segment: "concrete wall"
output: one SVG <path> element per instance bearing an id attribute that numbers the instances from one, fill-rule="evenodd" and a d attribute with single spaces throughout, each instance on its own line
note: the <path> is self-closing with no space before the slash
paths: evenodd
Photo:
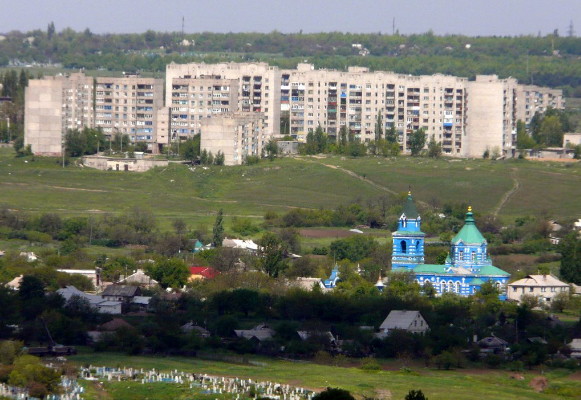
<path id="1" fill-rule="evenodd" d="M 24 129 L 25 133 L 24 140 L 24 145 L 30 145 L 33 153 L 38 155 L 49 156 L 58 156 L 62 155 L 62 138 L 63 134 L 62 115 L 61 111 L 63 102 L 62 89 L 62 81 L 58 79 L 44 79 L 42 80 L 30 80 L 28 86 L 25 90 L 25 125 Z"/>
<path id="2" fill-rule="evenodd" d="M 168 160 L 140 159 L 112 158 L 97 156 L 86 156 L 82 158 L 84 166 L 104 170 L 137 172 L 144 172 L 152 168 L 159 167 L 164 167 L 168 166 L 169 162 Z"/>

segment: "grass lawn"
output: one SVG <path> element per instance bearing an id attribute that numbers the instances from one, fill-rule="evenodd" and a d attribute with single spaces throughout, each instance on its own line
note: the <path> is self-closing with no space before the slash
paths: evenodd
<path id="1" fill-rule="evenodd" d="M 355 159 L 333 156 L 318 158 L 311 157 L 265 161 L 253 166 L 194 168 L 176 164 L 142 173 L 94 170 L 76 165 L 61 167 L 58 159 L 34 157 L 15 158 L 12 149 L 0 148 L 0 189 L 3 203 L 13 208 L 31 212 L 54 212 L 66 215 L 80 215 L 124 212 L 136 206 L 153 210 L 162 226 L 169 228 L 173 219 L 182 218 L 187 224 L 212 224 L 217 210 L 223 208 L 227 228 L 233 216 L 244 216 L 260 222 L 266 211 L 282 213 L 294 207 L 315 208 L 331 208 L 355 200 L 364 202 L 386 195 L 405 193 L 411 184 L 416 200 L 434 205 L 450 202 L 468 202 L 481 214 L 491 213 L 501 205 L 498 215 L 511 221 L 515 216 L 532 215 L 545 211 L 555 218 L 579 218 L 577 199 L 581 196 L 581 164 L 542 163 L 523 160 L 504 161 L 412 158 L 408 157 Z M 505 200 L 506 195 L 515 185 L 516 181 L 519 188 Z"/>
<path id="2" fill-rule="evenodd" d="M 345 388 L 355 394 L 370 396 L 374 395 L 376 389 L 386 389 L 391 391 L 394 399 L 403 399 L 410 389 L 421 389 L 430 400 L 513 399 L 561 399 L 565 393 L 581 393 L 581 383 L 569 377 L 570 372 L 560 370 L 544 374 L 549 383 L 548 393 L 538 393 L 529 387 L 529 382 L 539 372 L 525 372 L 523 380 L 512 379 L 509 371 L 485 370 L 464 370 L 442 371 L 418 367 L 411 372 L 402 372 L 398 370 L 386 370 L 375 372 L 366 372 L 356 368 L 331 367 L 311 363 L 295 362 L 260 358 L 262 366 L 244 365 L 177 357 L 165 358 L 121 355 L 108 353 L 85 353 L 70 358 L 74 363 L 84 364 L 118 366 L 130 366 L 140 368 L 166 370 L 176 369 L 181 371 L 203 373 L 222 376 L 233 376 L 281 382 L 313 389 L 321 389 L 328 386 Z M 131 385 L 125 384 L 125 388 L 114 385 L 106 390 L 115 393 L 114 399 L 146 398 L 144 397 L 130 397 L 138 391 Z M 141 388 L 146 393 L 150 393 L 150 399 L 165 398 L 153 396 L 160 389 L 152 385 Z M 176 396 L 180 395 L 178 387 L 177 392 Z M 151 387 L 151 392 L 146 389 Z"/>

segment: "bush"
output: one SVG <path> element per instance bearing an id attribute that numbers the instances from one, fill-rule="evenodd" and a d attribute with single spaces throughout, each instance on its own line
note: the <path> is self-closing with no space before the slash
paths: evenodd
<path id="1" fill-rule="evenodd" d="M 373 358 L 369 357 L 364 359 L 363 359 L 361 364 L 359 368 L 365 371 L 380 371 L 382 368 L 378 361 Z"/>

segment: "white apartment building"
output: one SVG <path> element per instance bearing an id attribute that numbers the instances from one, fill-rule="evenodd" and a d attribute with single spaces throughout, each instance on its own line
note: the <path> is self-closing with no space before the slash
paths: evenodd
<path id="1" fill-rule="evenodd" d="M 443 75 L 423 76 L 411 76 L 386 72 L 370 72 L 367 68 L 357 67 L 349 67 L 347 71 L 317 70 L 310 64 L 299 64 L 296 70 L 282 70 L 281 91 L 281 110 L 289 112 L 290 134 L 300 140 L 305 140 L 306 134 L 315 130 L 319 125 L 333 138 L 337 137 L 343 125 L 361 141 L 368 142 L 375 139 L 375 125 L 378 114 L 382 116 L 384 130 L 394 126 L 399 134 L 400 147 L 404 152 L 408 150 L 408 136 L 415 130 L 424 128 L 430 138 L 433 134 L 437 141 L 442 142 L 444 154 L 464 156 L 462 144 L 464 135 L 466 100 L 465 91 L 466 79 Z"/>
<path id="2" fill-rule="evenodd" d="M 106 136 L 110 136 L 118 133 L 127 134 L 132 142 L 147 142 L 150 149 L 155 153 L 158 149 L 156 143 L 165 138 L 167 144 L 167 131 L 158 138 L 157 125 L 157 117 L 163 118 L 163 80 L 132 75 L 118 78 L 102 77 L 95 78 L 86 76 L 82 72 L 30 80 L 25 92 L 25 145 L 30 144 L 34 154 L 43 155 L 58 156 L 62 155 L 62 141 L 68 129 L 101 128 Z"/>
<path id="3" fill-rule="evenodd" d="M 171 101 L 169 105 L 171 112 L 171 140 L 185 139 L 201 132 L 202 120 L 206 118 L 210 118 L 214 115 L 232 113 L 236 112 L 238 108 L 238 92 L 239 85 L 237 79 L 223 79 L 210 77 L 197 79 L 185 78 L 172 78 L 171 93 Z"/>
<path id="4" fill-rule="evenodd" d="M 173 63 L 166 66 L 166 105 L 174 107 L 174 84 L 176 92 L 182 94 L 186 84 L 192 92 L 194 88 L 213 86 L 207 79 L 213 80 L 220 89 L 211 89 L 212 103 L 208 105 L 208 98 L 202 97 L 207 103 L 196 103 L 193 108 L 197 112 L 180 113 L 177 122 L 182 122 L 181 115 L 189 115 L 190 135 L 192 127 L 191 117 L 196 116 L 198 118 L 228 112 L 251 112 L 262 113 L 265 119 L 264 128 L 269 134 L 278 135 L 280 128 L 280 72 L 278 68 L 264 63 L 231 63 L 209 64 L 200 63 L 180 64 Z M 172 109 L 172 124 L 174 123 L 174 113 Z M 177 129 L 187 129 L 179 124 Z M 229 104 L 222 104 L 222 101 L 229 101 Z M 237 100 L 234 95 L 237 89 Z M 194 126 L 194 131 L 200 127 Z M 235 86 L 233 80 L 238 81 Z M 172 133 L 175 133 L 172 125 Z M 179 99 L 186 99 L 178 96 Z M 237 103 L 237 107 L 232 106 Z"/>
<path id="5" fill-rule="evenodd" d="M 61 75 L 31 80 L 25 90 L 25 145 L 30 145 L 34 154 L 49 156 L 61 156 L 64 137 L 68 129 L 81 129 L 86 126 L 92 126 L 93 116 L 93 98 L 92 94 L 93 78 L 87 77 L 81 73 L 74 73 L 70 75 Z"/>
<path id="6" fill-rule="evenodd" d="M 468 99 L 466 117 L 466 142 L 464 155 L 470 157 L 481 157 L 487 150 L 491 154 L 495 152 L 512 158 L 516 152 L 517 96 L 517 82 L 515 78 L 499 79 L 496 75 L 476 76 L 474 81 L 467 82 L 467 91 Z"/>
<path id="7" fill-rule="evenodd" d="M 90 127 L 102 128 L 105 134 L 112 135 L 117 132 L 129 135 L 132 142 L 147 142 L 150 150 L 156 154 L 165 145 L 205 132 L 206 120 L 222 115 L 256 113 L 263 117 L 262 129 L 267 136 L 279 134 L 281 113 L 288 114 L 288 130 L 293 137 L 303 140 L 320 125 L 332 140 L 337 138 L 342 127 L 364 143 L 375 139 L 375 124 L 379 114 L 382 118 L 384 132 L 395 126 L 401 151 L 408 153 L 409 134 L 423 127 L 428 138 L 433 137 L 442 144 L 443 154 L 456 157 L 481 157 L 487 151 L 510 157 L 516 154 L 516 122 L 521 120 L 528 124 L 535 112 L 543 112 L 549 107 L 564 108 L 562 91 L 530 85 L 519 85 L 514 78 L 500 79 L 496 75 L 478 76 L 473 82 L 465 78 L 444 75 L 414 76 L 382 71 L 371 72 L 368 68 L 350 67 L 345 71 L 317 69 L 311 64 L 303 63 L 291 70 L 282 70 L 264 63 L 172 64 L 166 66 L 165 103 L 162 80 L 131 75 L 120 78 L 86 77 L 82 73 L 32 80 L 26 90 L 25 113 L 25 144 L 30 144 L 35 154 L 60 155 L 63 136 L 67 129 Z"/>
<path id="8" fill-rule="evenodd" d="M 201 151 L 205 150 L 215 155 L 220 151 L 224 154 L 225 165 L 239 165 L 243 163 L 247 156 L 261 156 L 262 150 L 273 136 L 264 128 L 265 118 L 261 113 L 254 113 L 247 112 L 243 113 L 236 113 L 215 115 L 211 118 L 202 119 L 201 138 Z"/>
<path id="9" fill-rule="evenodd" d="M 157 148 L 155 144 L 157 140 L 157 124 L 158 112 L 163 106 L 163 79 L 143 78 L 136 75 L 128 75 L 120 78 L 106 77 L 99 77 L 95 79 L 95 118 L 93 127 L 102 129 L 105 135 L 110 136 L 119 133 L 128 135 L 131 143 L 146 142 L 150 150 L 156 152 Z"/>
<path id="10" fill-rule="evenodd" d="M 523 121 L 528 127 L 532 118 L 537 112 L 544 113 L 548 107 L 556 109 L 563 109 L 565 105 L 562 94 L 562 90 L 554 89 L 532 85 L 518 85 L 517 90 L 517 119 Z"/>

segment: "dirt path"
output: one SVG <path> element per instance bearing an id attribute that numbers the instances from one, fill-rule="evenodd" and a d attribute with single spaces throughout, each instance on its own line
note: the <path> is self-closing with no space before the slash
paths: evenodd
<path id="1" fill-rule="evenodd" d="M 507 202 L 513 194 L 517 192 L 520 187 L 520 184 L 518 180 L 517 173 L 517 169 L 513 168 L 510 173 L 511 176 L 513 180 L 513 186 L 510 190 L 505 193 L 494 210 L 493 213 L 494 216 L 497 217 L 502 208 Z"/>
<path id="2" fill-rule="evenodd" d="M 398 195 L 398 193 L 390 189 L 380 185 L 350 170 L 338 166 L 327 164 L 320 164 L 329 168 L 336 169 L 353 177 L 369 184 L 378 189 L 394 195 Z"/>

